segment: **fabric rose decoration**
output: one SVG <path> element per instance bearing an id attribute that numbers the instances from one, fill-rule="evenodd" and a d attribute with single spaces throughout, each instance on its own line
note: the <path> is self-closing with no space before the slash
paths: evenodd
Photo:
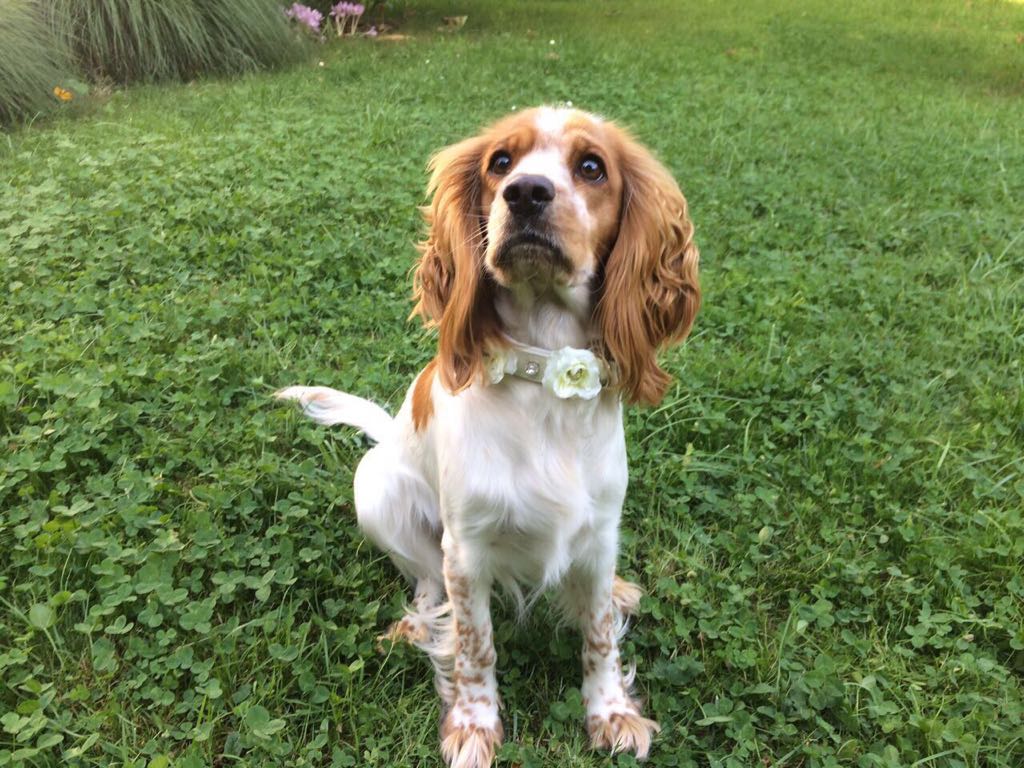
<path id="1" fill-rule="evenodd" d="M 488 378 L 491 384 L 496 384 L 503 380 L 504 376 L 515 372 L 517 366 L 517 362 L 514 355 L 511 351 L 500 349 L 495 349 L 490 352 L 486 361 Z"/>
<path id="2" fill-rule="evenodd" d="M 584 399 L 593 399 L 601 391 L 601 369 L 597 358 L 592 351 L 566 347 L 551 354 L 548 360 L 542 384 L 551 392 L 560 398 L 578 397 Z"/>

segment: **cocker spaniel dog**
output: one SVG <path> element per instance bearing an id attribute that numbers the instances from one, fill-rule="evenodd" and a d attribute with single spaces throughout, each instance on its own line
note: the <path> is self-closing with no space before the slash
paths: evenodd
<path id="1" fill-rule="evenodd" d="M 438 329 L 438 352 L 414 380 L 396 417 L 364 399 L 323 387 L 289 387 L 277 397 L 299 401 L 308 415 L 323 424 L 352 424 L 378 443 L 362 459 L 355 474 L 354 497 L 359 526 L 415 585 L 408 614 L 389 631 L 390 638 L 405 638 L 431 654 L 442 704 L 441 749 L 448 764 L 458 768 L 488 767 L 503 737 L 489 603 L 496 581 L 521 597 L 524 584 L 534 593 L 556 586 L 567 613 L 580 626 L 586 726 L 594 747 L 646 756 L 658 724 L 644 716 L 630 692 L 632 673 L 624 672 L 617 647 L 626 617 L 639 600 L 639 588 L 616 577 L 619 525 L 628 476 L 622 404 L 659 402 L 671 379 L 656 360 L 658 350 L 687 336 L 699 306 L 698 255 L 686 201 L 670 174 L 622 128 L 597 116 L 576 110 L 544 107 L 509 115 L 474 137 L 440 151 L 430 162 L 428 232 L 414 276 L 414 314 Z"/>

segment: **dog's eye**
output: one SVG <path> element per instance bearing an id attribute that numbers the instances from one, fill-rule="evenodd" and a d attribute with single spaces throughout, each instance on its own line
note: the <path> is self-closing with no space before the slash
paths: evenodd
<path id="1" fill-rule="evenodd" d="M 601 159 L 594 155 L 586 155 L 580 161 L 576 172 L 584 179 L 589 182 L 598 182 L 604 180 L 606 176 L 605 168 Z"/>
<path id="2" fill-rule="evenodd" d="M 491 158 L 489 165 L 489 172 L 499 176 L 505 175 L 511 170 L 512 164 L 512 159 L 508 152 L 502 151 L 497 151 Z"/>

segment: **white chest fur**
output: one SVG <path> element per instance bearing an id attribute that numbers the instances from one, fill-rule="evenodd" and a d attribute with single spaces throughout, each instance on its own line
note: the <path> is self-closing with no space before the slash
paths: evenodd
<path id="1" fill-rule="evenodd" d="M 454 397 L 434 390 L 438 409 L 425 438 L 432 443 L 436 472 L 425 472 L 438 478 L 442 522 L 469 548 L 476 567 L 502 582 L 522 582 L 541 589 L 558 582 L 573 563 L 589 557 L 599 537 L 615 533 L 627 482 L 626 457 L 619 398 L 609 391 L 592 400 L 558 399 L 535 383 L 509 379 L 491 387 L 474 386 Z"/>

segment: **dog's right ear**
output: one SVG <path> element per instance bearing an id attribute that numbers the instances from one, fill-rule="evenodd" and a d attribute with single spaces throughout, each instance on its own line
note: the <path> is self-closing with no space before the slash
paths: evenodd
<path id="1" fill-rule="evenodd" d="M 445 386 L 453 392 L 465 389 L 481 369 L 486 341 L 498 335 L 498 322 L 490 293 L 490 285 L 483 272 L 487 217 L 482 209 L 482 164 L 487 142 L 484 137 L 473 137 L 440 151 L 430 161 L 431 176 L 427 191 L 433 201 L 423 210 L 428 229 L 426 240 L 419 245 L 421 257 L 414 274 L 414 316 L 420 316 L 427 326 L 436 326 L 439 330 L 438 371 Z"/>
<path id="2" fill-rule="evenodd" d="M 698 274 L 699 252 L 694 240 L 694 227 L 689 215 L 687 202 L 669 171 L 626 131 L 609 125 L 617 139 L 618 155 L 624 185 L 619 234 L 605 264 L 603 285 L 597 313 L 605 345 L 619 369 L 621 387 L 625 401 L 652 404 L 660 402 L 671 379 L 657 362 L 658 349 L 683 340 L 690 331 L 701 302 Z"/>

